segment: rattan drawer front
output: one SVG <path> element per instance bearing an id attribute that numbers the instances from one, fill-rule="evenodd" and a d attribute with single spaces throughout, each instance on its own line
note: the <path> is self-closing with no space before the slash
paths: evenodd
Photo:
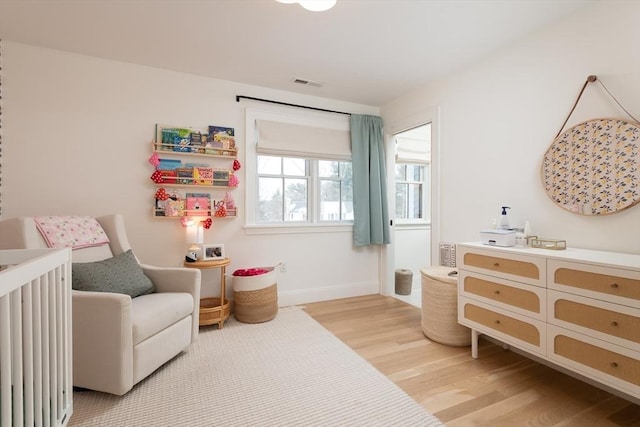
<path id="1" fill-rule="evenodd" d="M 640 318 L 635 316 L 625 314 L 564 299 L 559 299 L 555 301 L 554 310 L 554 317 L 557 319 L 617 337 L 638 343 L 640 343 Z"/>
<path id="2" fill-rule="evenodd" d="M 541 307 L 540 298 L 534 292 L 516 288 L 512 286 L 505 285 L 471 276 L 464 276 L 463 283 L 463 290 L 464 292 L 480 296 L 498 302 L 523 309 L 538 314 L 541 312 Z"/>
<path id="3" fill-rule="evenodd" d="M 558 261 L 549 261 L 550 286 L 557 284 L 570 287 L 569 292 L 573 289 L 576 293 L 583 294 L 585 290 L 591 292 L 593 296 L 605 299 L 611 296 L 628 299 L 629 302 L 634 301 L 640 301 L 640 272 L 602 267 L 596 267 L 588 265 Z"/>
<path id="4" fill-rule="evenodd" d="M 541 345 L 540 331 L 534 326 L 526 322 L 477 306 L 473 304 L 467 303 L 464 307 L 464 317 L 472 321 L 485 326 L 538 347 Z"/>
<path id="5" fill-rule="evenodd" d="M 556 335 L 553 340 L 553 353 L 574 361 L 604 373 L 628 382 L 640 387 L 640 361 L 636 358 L 630 357 L 563 335 Z"/>
<path id="6" fill-rule="evenodd" d="M 463 259 L 465 265 L 487 270 L 487 273 L 492 272 L 504 273 L 517 276 L 538 280 L 541 278 L 540 270 L 535 264 L 528 262 L 505 258 L 485 255 L 474 253 L 465 253 Z"/>

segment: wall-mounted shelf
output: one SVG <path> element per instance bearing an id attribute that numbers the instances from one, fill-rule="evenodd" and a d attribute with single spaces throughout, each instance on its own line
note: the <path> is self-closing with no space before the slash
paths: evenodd
<path id="1" fill-rule="evenodd" d="M 222 158 L 235 159 L 237 156 L 237 148 L 230 149 L 220 148 L 213 148 L 202 146 L 197 147 L 195 146 L 188 147 L 189 151 L 185 150 L 183 151 L 181 146 L 174 144 L 165 144 L 156 142 L 152 142 L 153 151 L 161 155 L 169 155 L 194 156 L 216 158 Z"/>
<path id="2" fill-rule="evenodd" d="M 184 210 L 184 215 L 166 216 L 164 213 L 164 209 L 153 208 L 152 213 L 155 218 L 166 219 L 173 219 L 180 218 L 184 216 L 203 217 L 213 217 L 217 220 L 218 219 L 231 219 L 236 218 L 238 213 L 237 209 L 226 209 L 227 215 L 223 217 L 216 217 L 214 216 L 214 212 L 210 212 L 210 213 L 202 211 Z"/>
<path id="3" fill-rule="evenodd" d="M 237 210 L 229 189 L 234 189 L 238 182 L 233 170 L 214 168 L 215 163 L 220 164 L 223 158 L 234 162 L 234 168 L 240 164 L 236 161 L 237 151 L 232 128 L 209 126 L 207 131 L 201 132 L 190 128 L 161 126 L 157 125 L 155 139 L 151 144 L 154 155 L 149 160 L 156 167 L 150 179 L 158 189 L 155 194 L 152 215 L 156 218 L 172 219 L 186 217 L 208 217 L 219 219 L 237 217 Z M 213 200 L 212 194 L 225 191 L 224 199 Z"/>

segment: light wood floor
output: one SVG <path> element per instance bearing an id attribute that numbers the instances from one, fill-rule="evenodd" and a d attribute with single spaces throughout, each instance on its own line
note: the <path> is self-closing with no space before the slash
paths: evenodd
<path id="1" fill-rule="evenodd" d="M 307 304 L 304 310 L 363 357 L 448 426 L 576 426 L 581 427 L 640 426 L 640 406 L 618 397 L 487 341 L 481 340 L 479 358 L 475 360 L 470 357 L 470 347 L 455 348 L 429 341 L 422 333 L 420 309 L 393 298 L 376 295 Z"/>

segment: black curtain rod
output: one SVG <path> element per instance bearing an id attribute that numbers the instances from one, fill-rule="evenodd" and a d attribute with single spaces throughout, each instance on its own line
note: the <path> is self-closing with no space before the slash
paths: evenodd
<path id="1" fill-rule="evenodd" d="M 281 105 L 294 107 L 308 109 L 318 111 L 347 115 L 351 115 L 351 113 L 325 109 L 294 104 L 264 99 L 245 96 L 240 95 L 236 95 L 236 102 L 240 102 L 240 99 L 244 99 L 263 102 L 276 104 Z"/>

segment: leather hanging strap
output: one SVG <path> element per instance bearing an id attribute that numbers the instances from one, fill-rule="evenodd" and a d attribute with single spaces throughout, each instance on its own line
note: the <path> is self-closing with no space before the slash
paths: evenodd
<path id="1" fill-rule="evenodd" d="M 563 124 L 559 131 L 554 139 L 558 137 L 561 133 L 565 126 L 575 109 L 582 95 L 588 84 L 597 81 L 603 88 L 606 92 L 626 114 L 630 117 L 636 122 L 640 123 L 634 116 L 629 113 L 609 91 L 603 83 L 594 75 L 589 75 L 586 80 L 575 102 Z"/>

